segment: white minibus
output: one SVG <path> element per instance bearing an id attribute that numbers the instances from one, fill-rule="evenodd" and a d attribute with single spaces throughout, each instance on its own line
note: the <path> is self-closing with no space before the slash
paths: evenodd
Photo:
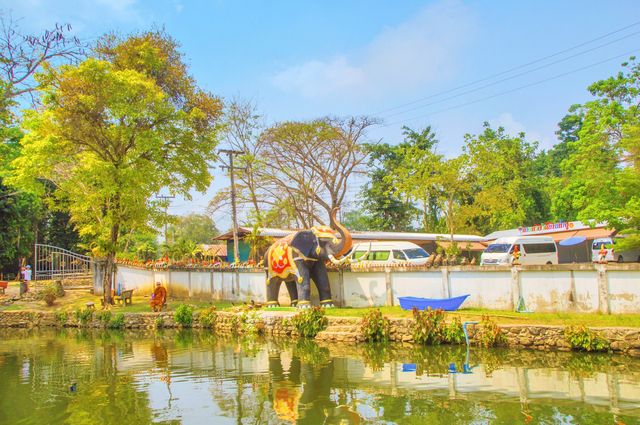
<path id="1" fill-rule="evenodd" d="M 513 259 L 512 255 L 517 244 L 520 252 L 519 263 L 523 265 L 552 264 L 558 264 L 558 256 L 557 247 L 552 237 L 546 236 L 523 236 L 519 237 L 509 237 L 497 239 L 484 250 L 481 256 L 480 265 L 508 265 L 512 263 Z"/>
<path id="2" fill-rule="evenodd" d="M 369 242 L 354 244 L 352 251 L 352 258 L 368 264 L 380 266 L 403 263 L 408 263 L 412 265 L 422 265 L 426 264 L 429 254 L 421 247 L 411 242 L 397 241 L 391 241 L 387 242 Z M 366 259 L 360 258 L 368 252 Z"/>

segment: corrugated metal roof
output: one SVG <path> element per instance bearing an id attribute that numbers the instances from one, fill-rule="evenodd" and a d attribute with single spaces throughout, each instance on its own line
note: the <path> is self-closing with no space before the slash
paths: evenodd
<path id="1" fill-rule="evenodd" d="M 404 232 L 388 232 L 374 231 L 370 232 L 352 231 L 351 233 L 353 240 L 371 240 L 390 241 L 394 240 L 417 241 L 432 241 L 449 240 L 451 235 L 445 234 L 422 233 Z M 260 236 L 281 238 L 298 230 L 270 228 L 258 228 Z M 454 235 L 454 241 L 461 242 L 480 242 L 484 240 L 484 237 L 476 235 Z M 254 229 L 239 226 L 238 231 L 239 237 L 252 232 Z M 214 238 L 218 240 L 227 240 L 232 238 L 232 233 L 231 231 Z"/>

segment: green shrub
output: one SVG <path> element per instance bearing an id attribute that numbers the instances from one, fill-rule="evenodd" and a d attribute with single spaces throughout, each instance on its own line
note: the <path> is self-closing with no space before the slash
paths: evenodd
<path id="1" fill-rule="evenodd" d="M 459 318 L 454 317 L 449 323 L 445 324 L 442 333 L 443 337 L 443 341 L 450 344 L 462 344 L 465 340 L 464 332 L 462 324 Z"/>
<path id="2" fill-rule="evenodd" d="M 98 321 L 102 323 L 102 325 L 106 327 L 108 324 L 111 318 L 111 311 L 107 310 L 103 310 L 95 313 L 95 316 Z"/>
<path id="3" fill-rule="evenodd" d="M 374 309 L 368 311 L 362 318 L 360 324 L 360 331 L 365 341 L 374 342 L 385 342 L 389 340 L 391 326 L 389 319 L 383 316 L 379 309 Z"/>
<path id="4" fill-rule="evenodd" d="M 202 327 L 207 328 L 214 328 L 217 320 L 216 306 L 212 306 L 207 309 L 200 312 L 199 317 L 199 321 Z"/>
<path id="5" fill-rule="evenodd" d="M 89 309 L 77 309 L 74 311 L 74 315 L 76 320 L 79 325 L 86 325 L 93 317 L 93 311 Z"/>
<path id="6" fill-rule="evenodd" d="M 113 329 L 123 329 L 125 325 L 125 318 L 124 313 L 120 312 L 115 315 L 115 316 L 110 318 L 108 322 L 108 328 Z"/>
<path id="7" fill-rule="evenodd" d="M 40 292 L 40 295 L 47 305 L 48 306 L 52 306 L 58 297 L 57 295 L 58 291 L 56 285 L 52 282 L 47 282 L 44 286 Z"/>
<path id="8" fill-rule="evenodd" d="M 68 319 L 68 313 L 65 311 L 55 312 L 54 316 L 57 322 L 61 325 L 67 324 L 66 323 Z"/>
<path id="9" fill-rule="evenodd" d="M 318 333 L 326 328 L 328 324 L 328 320 L 325 316 L 324 310 L 319 307 L 314 307 L 303 310 L 294 316 L 291 321 L 293 325 L 301 336 L 311 338 L 315 337 Z"/>
<path id="10" fill-rule="evenodd" d="M 414 307 L 413 312 L 414 321 L 413 326 L 413 338 L 415 343 L 420 344 L 436 345 L 442 343 L 444 340 L 445 313 L 442 309 L 434 310 L 430 308 L 427 310 L 419 310 Z"/>
<path id="11" fill-rule="evenodd" d="M 566 341 L 570 344 L 572 349 L 580 351 L 608 351 L 610 347 L 610 343 L 596 332 L 582 325 L 570 326 L 566 327 L 564 333 Z"/>
<path id="12" fill-rule="evenodd" d="M 176 323 L 185 327 L 191 327 L 193 320 L 193 307 L 189 305 L 183 304 L 178 305 L 174 314 L 174 319 Z"/>
<path id="13" fill-rule="evenodd" d="M 249 334 L 253 335 L 262 334 L 264 331 L 264 322 L 256 310 L 253 311 L 244 311 L 240 317 L 239 328 L 240 333 L 245 334 Z"/>
<path id="14" fill-rule="evenodd" d="M 492 347 L 504 343 L 504 337 L 496 323 L 490 317 L 485 315 L 481 319 L 480 323 L 476 327 L 475 338 L 475 343 L 483 347 Z"/>
<path id="15" fill-rule="evenodd" d="M 156 329 L 160 329 L 164 327 L 164 319 L 162 316 L 158 316 L 155 321 L 155 325 Z"/>

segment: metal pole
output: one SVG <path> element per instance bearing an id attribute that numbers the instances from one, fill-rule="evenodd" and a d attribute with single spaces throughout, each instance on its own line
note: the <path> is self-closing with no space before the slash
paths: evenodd
<path id="1" fill-rule="evenodd" d="M 237 263 L 239 262 L 239 249 L 237 217 L 236 202 L 235 180 L 234 173 L 235 168 L 233 163 L 234 155 L 243 154 L 246 152 L 235 150 L 220 150 L 219 153 L 226 153 L 229 158 L 229 165 L 220 167 L 223 169 L 228 169 L 230 173 L 231 192 L 232 214 L 232 227 L 234 247 L 234 262 Z"/>

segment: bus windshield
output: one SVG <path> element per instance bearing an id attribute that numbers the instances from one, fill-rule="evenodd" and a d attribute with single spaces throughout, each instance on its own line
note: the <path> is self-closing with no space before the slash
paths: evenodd
<path id="1" fill-rule="evenodd" d="M 508 253 L 511 246 L 511 244 L 491 244 L 483 251 L 486 253 Z"/>

